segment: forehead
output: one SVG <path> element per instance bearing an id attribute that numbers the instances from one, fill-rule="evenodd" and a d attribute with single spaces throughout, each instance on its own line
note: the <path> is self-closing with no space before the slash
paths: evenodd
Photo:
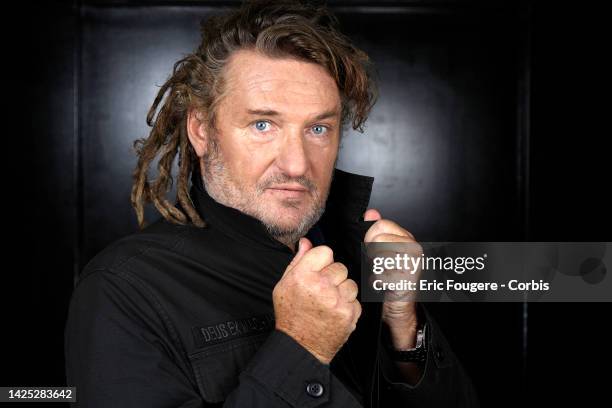
<path id="1" fill-rule="evenodd" d="M 231 57 L 226 68 L 226 96 L 230 109 L 237 110 L 257 109 L 263 106 L 288 115 L 295 114 L 307 115 L 320 113 L 326 110 L 337 108 L 340 103 L 339 91 L 334 80 L 322 66 L 316 64 L 289 58 L 271 58 L 250 50 L 235 51 Z"/>

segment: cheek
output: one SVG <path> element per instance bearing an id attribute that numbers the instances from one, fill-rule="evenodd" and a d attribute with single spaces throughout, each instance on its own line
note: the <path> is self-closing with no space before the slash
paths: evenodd
<path id="1" fill-rule="evenodd" d="M 273 161 L 274 156 L 273 147 L 258 145 L 246 142 L 241 142 L 247 138 L 237 138 L 227 145 L 228 154 L 225 156 L 233 172 L 243 184 L 255 184 L 262 176 Z"/>
<path id="2" fill-rule="evenodd" d="M 328 145 L 322 146 L 317 145 L 313 143 L 309 146 L 307 146 L 308 155 L 312 164 L 316 166 L 316 168 L 325 169 L 332 167 L 334 163 L 338 150 L 337 144 L 332 143 Z"/>
<path id="3" fill-rule="evenodd" d="M 326 146 L 325 148 L 317 147 L 311 147 L 309 154 L 311 165 L 311 171 L 319 186 L 323 186 L 327 184 L 331 176 L 338 151 L 336 146 Z"/>

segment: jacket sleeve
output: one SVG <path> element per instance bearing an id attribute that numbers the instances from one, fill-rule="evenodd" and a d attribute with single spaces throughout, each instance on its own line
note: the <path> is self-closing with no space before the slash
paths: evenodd
<path id="1" fill-rule="evenodd" d="M 419 304 L 428 326 L 426 338 L 427 346 L 427 358 L 421 378 L 414 386 L 402 381 L 397 369 L 386 348 L 379 343 L 379 376 L 381 394 L 380 399 L 382 407 L 434 407 L 438 408 L 449 407 L 478 407 L 479 403 L 473 384 L 459 361 L 451 349 L 446 339 L 435 321 L 423 304 Z"/>
<path id="2" fill-rule="evenodd" d="M 226 401 L 226 405 L 233 407 L 248 407 L 255 406 L 263 408 L 274 406 L 284 407 L 331 407 L 362 408 L 356 397 L 331 371 L 329 365 L 322 363 L 290 336 L 279 330 L 274 330 L 258 351 L 247 367 L 240 375 L 240 383 L 246 386 L 237 388 Z M 257 405 L 250 405 L 252 401 L 258 401 Z M 279 399 L 283 401 L 282 405 L 278 403 Z M 274 401 L 278 402 L 274 405 L 270 403 Z"/>
<path id="3" fill-rule="evenodd" d="M 204 401 L 194 381 L 192 370 L 173 338 L 173 334 L 165 323 L 165 313 L 130 276 L 105 270 L 97 270 L 80 280 L 72 296 L 65 331 L 65 349 L 67 384 L 77 387 L 75 407 L 126 407 L 137 408 L 174 407 L 189 408 L 213 406 Z M 284 407 L 361 407 L 358 401 L 331 372 L 329 366 L 320 362 L 296 341 L 283 332 L 274 329 L 239 376 L 239 385 L 229 393 L 222 407 L 258 407 L 264 408 Z"/>

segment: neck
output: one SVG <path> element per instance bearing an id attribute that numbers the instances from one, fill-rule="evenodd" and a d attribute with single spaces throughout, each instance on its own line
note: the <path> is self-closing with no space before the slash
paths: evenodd
<path id="1" fill-rule="evenodd" d="M 290 248 L 290 249 L 294 255 L 297 251 L 297 244 L 299 240 L 295 240 L 294 237 L 285 238 L 283 237 L 273 237 L 277 240 L 285 245 Z"/>

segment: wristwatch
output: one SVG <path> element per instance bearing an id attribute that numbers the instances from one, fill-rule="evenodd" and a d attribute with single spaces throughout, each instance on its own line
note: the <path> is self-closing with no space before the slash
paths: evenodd
<path id="1" fill-rule="evenodd" d="M 385 346 L 393 360 L 399 362 L 411 362 L 423 364 L 426 362 L 427 354 L 427 345 L 426 338 L 427 323 L 417 330 L 416 345 L 413 349 L 400 350 L 396 349 L 391 342 L 388 335 L 384 336 L 385 340 L 384 341 Z"/>

